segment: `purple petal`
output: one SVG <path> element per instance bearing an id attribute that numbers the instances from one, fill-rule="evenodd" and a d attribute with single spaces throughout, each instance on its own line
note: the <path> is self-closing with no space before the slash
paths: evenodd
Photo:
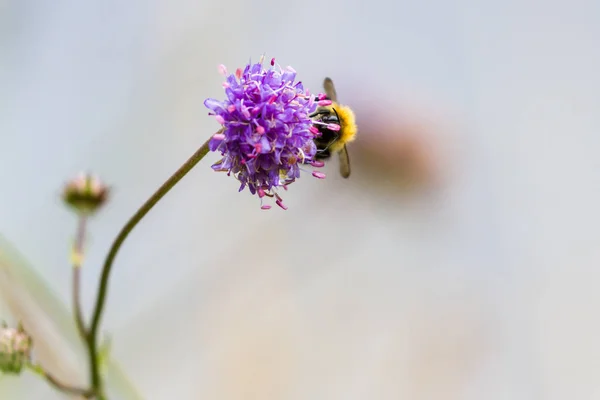
<path id="1" fill-rule="evenodd" d="M 260 140 L 261 148 L 261 153 L 264 154 L 269 153 L 271 150 L 271 145 L 267 137 L 263 136 L 262 136 Z"/>
<path id="2" fill-rule="evenodd" d="M 215 112 L 224 112 L 225 110 L 223 103 L 215 99 L 209 98 L 207 98 L 204 102 L 205 107 Z"/>
<path id="3" fill-rule="evenodd" d="M 225 138 L 225 135 L 219 134 L 221 135 L 214 135 L 209 142 L 209 150 L 212 151 L 216 151 L 223 142 Z"/>
<path id="4" fill-rule="evenodd" d="M 295 80 L 296 76 L 296 72 L 294 70 L 293 72 L 288 70 L 289 71 L 285 71 L 282 76 L 282 80 L 285 82 L 292 82 Z"/>

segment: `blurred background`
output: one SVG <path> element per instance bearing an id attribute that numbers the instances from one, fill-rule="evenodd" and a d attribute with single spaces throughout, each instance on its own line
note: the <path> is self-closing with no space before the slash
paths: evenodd
<path id="1" fill-rule="evenodd" d="M 592 0 L 558 1 L 327 1 L 277 2 L 266 0 L 214 2 L 184 0 L 162 1 L 54 1 L 0 0 L 0 235 L 0 319 L 23 320 L 36 339 L 39 360 L 69 382 L 86 382 L 85 355 L 77 343 L 68 311 L 71 297 L 68 252 L 77 222 L 58 199 L 62 183 L 82 170 L 94 171 L 114 188 L 111 203 L 91 222 L 83 286 L 84 309 L 91 309 L 101 262 L 114 236 L 132 213 L 218 126 L 202 104 L 206 97 L 223 97 L 218 63 L 232 70 L 263 54 L 296 69 L 305 86 L 317 93 L 325 75 L 334 78 L 340 101 L 355 107 L 360 134 L 349 148 L 354 173 L 348 181 L 339 177 L 335 158 L 326 168 L 328 180 L 302 178 L 286 192 L 287 212 L 276 208 L 264 213 L 249 192 L 238 193 L 236 181 L 208 168 L 218 157 L 212 153 L 169 194 L 136 229 L 117 258 L 103 328 L 112 340 L 111 399 L 167 399 L 451 399 L 600 399 L 599 201 L 600 3 Z M 28 375 L 0 380 L 0 397 L 10 399 L 63 399 L 44 383 Z"/>

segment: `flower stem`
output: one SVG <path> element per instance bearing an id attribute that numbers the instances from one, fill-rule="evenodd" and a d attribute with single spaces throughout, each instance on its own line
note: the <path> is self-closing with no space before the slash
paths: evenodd
<path id="1" fill-rule="evenodd" d="M 123 227 L 113 242 L 104 263 L 99 284 L 98 291 L 91 324 L 87 337 L 87 344 L 90 361 L 91 372 L 90 370 L 92 390 L 97 393 L 99 399 L 104 398 L 103 389 L 103 383 L 100 374 L 100 369 L 98 363 L 98 331 L 106 300 L 110 275 L 115 258 L 119 250 L 126 239 L 135 227 L 156 204 L 209 152 L 209 139 L 172 175 L 157 190 L 134 214 Z"/>
<path id="2" fill-rule="evenodd" d="M 80 335 L 84 341 L 86 340 L 87 332 L 84 322 L 83 314 L 81 309 L 80 296 L 81 267 L 83 260 L 83 249 L 86 232 L 86 225 L 87 219 L 85 214 L 80 214 L 78 220 L 78 225 L 76 237 L 72 255 L 73 263 L 73 279 L 72 283 L 73 287 L 73 300 L 74 316 L 77 328 Z"/>
<path id="3" fill-rule="evenodd" d="M 70 386 L 63 383 L 42 368 L 41 365 L 28 363 L 26 366 L 33 372 L 38 375 L 42 377 L 52 386 L 60 392 L 68 394 L 81 396 L 85 398 L 90 398 L 93 396 L 93 392 L 91 390 Z"/>

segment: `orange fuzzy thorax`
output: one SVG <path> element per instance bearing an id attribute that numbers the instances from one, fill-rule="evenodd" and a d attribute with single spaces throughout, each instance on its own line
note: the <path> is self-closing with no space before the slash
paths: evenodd
<path id="1" fill-rule="evenodd" d="M 354 112 L 348 107 L 334 102 L 330 107 L 334 108 L 340 121 L 340 126 L 339 137 L 335 142 L 331 144 L 330 149 L 333 153 L 341 150 L 343 146 L 355 140 L 358 129 L 356 125 Z"/>

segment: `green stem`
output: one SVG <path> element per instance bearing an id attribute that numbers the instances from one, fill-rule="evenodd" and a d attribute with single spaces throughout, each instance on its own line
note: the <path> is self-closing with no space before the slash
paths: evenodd
<path id="1" fill-rule="evenodd" d="M 82 339 L 86 340 L 87 333 L 81 308 L 80 297 L 81 266 L 82 262 L 84 241 L 85 240 L 87 216 L 83 214 L 79 215 L 77 232 L 73 252 L 73 275 L 72 279 L 73 291 L 73 300 L 74 316 L 77 329 Z"/>
<path id="2" fill-rule="evenodd" d="M 25 365 L 33 372 L 38 375 L 42 377 L 52 386 L 60 392 L 68 394 L 81 396 L 85 398 L 90 398 L 93 396 L 93 392 L 91 390 L 74 387 L 63 383 L 46 371 L 38 364 L 33 364 L 29 363 Z"/>
<path id="3" fill-rule="evenodd" d="M 104 263 L 99 284 L 97 297 L 93 313 L 92 321 L 90 327 L 87 338 L 87 344 L 90 361 L 91 372 L 90 370 L 92 390 L 97 393 L 99 399 L 104 398 L 103 387 L 98 361 L 98 331 L 106 300 L 110 275 L 115 258 L 118 252 L 125 240 L 135 227 L 154 206 L 208 153 L 209 149 L 208 145 L 210 138 L 172 175 L 167 180 L 136 212 L 123 227 L 113 242 Z"/>

